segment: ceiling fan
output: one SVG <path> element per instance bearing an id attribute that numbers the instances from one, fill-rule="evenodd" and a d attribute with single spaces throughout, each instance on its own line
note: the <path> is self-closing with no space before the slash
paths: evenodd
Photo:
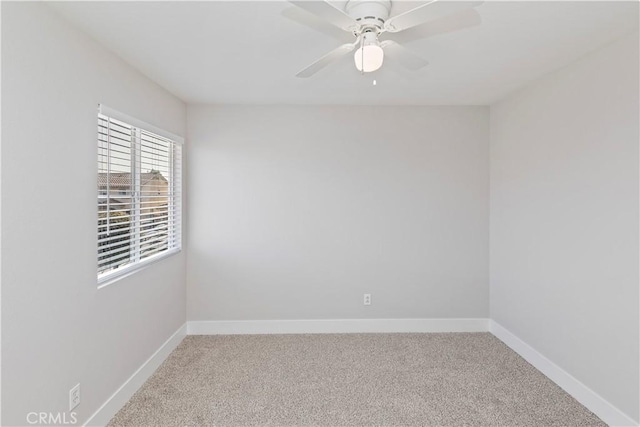
<path id="1" fill-rule="evenodd" d="M 352 34 L 355 38 L 354 42 L 344 44 L 326 54 L 296 74 L 297 77 L 310 77 L 331 63 L 356 49 L 354 60 L 357 70 L 363 73 L 373 72 L 381 67 L 386 53 L 401 65 L 411 70 L 418 70 L 429 64 L 425 59 L 390 39 L 379 41 L 379 36 L 384 33 L 397 33 L 424 24 L 479 6 L 484 1 L 467 1 L 433 0 L 393 17 L 389 17 L 392 0 L 347 0 L 344 10 L 325 0 L 288 0 L 294 5 L 309 12 L 339 28 Z"/>

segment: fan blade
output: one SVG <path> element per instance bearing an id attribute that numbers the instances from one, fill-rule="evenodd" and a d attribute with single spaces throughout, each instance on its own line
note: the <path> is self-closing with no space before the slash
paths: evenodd
<path id="1" fill-rule="evenodd" d="M 460 11 L 481 5 L 484 1 L 442 1 L 434 0 L 401 14 L 387 20 L 384 25 L 385 30 L 392 33 L 402 31 L 446 16 Z"/>
<path id="2" fill-rule="evenodd" d="M 397 43 L 390 40 L 386 40 L 381 42 L 381 46 L 384 50 L 386 58 L 388 56 L 391 60 L 399 63 L 409 70 L 418 70 L 428 65 L 428 61 Z"/>
<path id="3" fill-rule="evenodd" d="M 474 9 L 469 9 L 458 13 L 441 18 L 424 25 L 420 25 L 406 30 L 399 33 L 395 33 L 393 37 L 397 43 L 404 44 L 414 41 L 452 32 L 460 31 L 464 29 L 472 28 L 481 24 L 482 19 L 479 13 Z"/>
<path id="4" fill-rule="evenodd" d="M 346 31 L 352 32 L 359 29 L 359 25 L 356 21 L 343 11 L 325 0 L 319 1 L 297 0 L 288 0 L 293 4 L 315 15 L 320 17 L 334 25 Z"/>
<path id="5" fill-rule="evenodd" d="M 357 42 L 342 45 L 328 53 L 301 71 L 295 75 L 298 77 L 306 78 L 311 76 L 334 61 L 345 55 L 350 52 L 357 46 Z"/>
<path id="6" fill-rule="evenodd" d="M 297 24 L 304 25 L 339 41 L 343 42 L 351 40 L 353 36 L 327 22 L 327 21 L 309 13 L 304 10 L 297 7 L 287 7 L 281 13 L 281 15 Z"/>

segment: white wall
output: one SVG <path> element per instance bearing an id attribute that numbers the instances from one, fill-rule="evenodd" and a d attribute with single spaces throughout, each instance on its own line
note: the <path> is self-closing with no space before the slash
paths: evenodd
<path id="1" fill-rule="evenodd" d="M 491 317 L 632 418 L 639 419 L 639 306 L 638 286 L 639 282 L 639 162 L 638 37 L 635 33 L 544 78 L 491 107 Z"/>
<path id="2" fill-rule="evenodd" d="M 187 293 L 189 320 L 390 318 L 484 318 L 488 316 L 488 107 L 302 107 L 298 106 L 228 107 L 188 106 L 189 163 L 188 172 L 189 185 Z M 372 293 L 372 306 L 363 307 L 363 293 Z"/>
<path id="3" fill-rule="evenodd" d="M 125 64 L 115 56 L 61 20 L 44 4 L 2 2 L 2 248 L 2 389 L 3 425 L 25 425 L 28 411 L 68 411 L 68 390 L 81 382 L 81 403 L 77 410 L 78 421 L 82 424 L 185 320 L 184 256 L 180 254 L 153 265 L 143 271 L 100 290 L 96 286 L 96 107 L 100 102 L 175 133 L 184 135 L 186 109 L 183 103 Z"/>

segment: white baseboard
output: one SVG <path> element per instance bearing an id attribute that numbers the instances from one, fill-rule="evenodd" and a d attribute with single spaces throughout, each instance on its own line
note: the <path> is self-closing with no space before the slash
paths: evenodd
<path id="1" fill-rule="evenodd" d="M 490 332 L 521 356 L 532 365 L 553 381 L 579 402 L 610 426 L 638 426 L 637 422 L 604 399 L 577 379 L 557 365 L 495 321 L 490 320 Z"/>
<path id="2" fill-rule="evenodd" d="M 184 324 L 146 361 L 125 382 L 87 421 L 83 426 L 105 426 L 144 383 L 180 343 L 186 335 L 188 325 Z"/>
<path id="3" fill-rule="evenodd" d="M 245 334 L 293 334 L 316 333 L 411 333 L 434 332 L 487 332 L 489 327 L 489 319 L 483 318 L 463 318 L 459 319 L 329 319 L 307 320 L 249 320 L 227 321 L 187 321 L 187 335 L 222 335 Z"/>

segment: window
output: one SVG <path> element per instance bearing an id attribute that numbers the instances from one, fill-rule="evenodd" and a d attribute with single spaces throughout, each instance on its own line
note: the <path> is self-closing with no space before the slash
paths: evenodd
<path id="1" fill-rule="evenodd" d="M 101 105 L 98 117 L 98 161 L 97 184 L 98 217 L 97 222 L 98 248 L 98 264 L 97 275 L 99 284 L 135 270 L 153 261 L 181 250 L 181 145 L 182 139 Z"/>

